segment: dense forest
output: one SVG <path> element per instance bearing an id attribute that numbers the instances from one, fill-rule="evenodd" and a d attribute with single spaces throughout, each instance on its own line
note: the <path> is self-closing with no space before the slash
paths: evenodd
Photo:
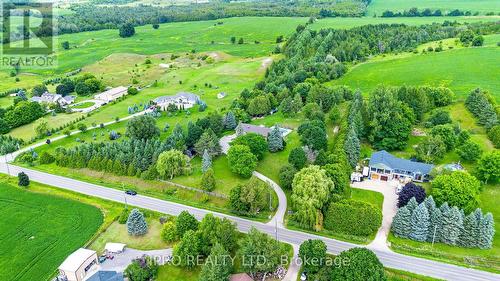
<path id="1" fill-rule="evenodd" d="M 159 6 L 140 5 L 132 6 L 109 5 L 103 6 L 89 4 L 73 5 L 71 9 L 75 11 L 75 14 L 60 16 L 58 23 L 59 33 L 70 33 L 103 29 L 116 28 L 126 23 L 137 25 L 186 21 L 212 20 L 222 18 L 246 16 L 273 16 L 334 17 L 361 16 L 365 14 L 366 7 L 371 0 L 352 0 L 330 1 L 321 0 L 305 1 L 293 1 L 273 0 L 271 1 L 211 1 L 207 3 L 163 7 Z"/>

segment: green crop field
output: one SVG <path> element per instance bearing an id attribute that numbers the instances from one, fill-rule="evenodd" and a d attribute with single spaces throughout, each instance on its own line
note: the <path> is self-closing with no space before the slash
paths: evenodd
<path id="1" fill-rule="evenodd" d="M 367 14 L 371 16 L 374 14 L 379 15 L 386 10 L 397 11 L 407 10 L 413 7 L 421 9 L 430 8 L 431 10 L 440 9 L 444 12 L 456 9 L 463 11 L 479 12 L 481 15 L 489 12 L 500 13 L 500 3 L 496 0 L 372 0 L 367 9 Z"/>
<path id="2" fill-rule="evenodd" d="M 47 195 L 38 194 L 23 190 L 4 183 L 0 183 L 0 250 L 2 257 L 0 261 L 0 280 L 47 280 L 52 276 L 59 265 L 71 252 L 84 245 L 95 233 L 103 221 L 103 215 L 97 208 L 75 201 Z"/>
<path id="3" fill-rule="evenodd" d="M 445 21 L 456 21 L 461 23 L 468 22 L 468 23 L 481 22 L 498 21 L 500 20 L 500 16 L 470 16 L 448 17 L 445 16 L 441 17 L 396 17 L 392 18 L 370 17 L 361 17 L 351 18 L 341 17 L 320 19 L 310 26 L 311 29 L 317 30 L 325 28 L 347 29 L 364 25 L 373 24 L 393 24 L 400 23 L 410 25 L 420 25 L 436 23 L 442 23 Z"/>
<path id="4" fill-rule="evenodd" d="M 500 101 L 498 73 L 498 66 L 500 62 L 500 56 L 499 47 L 496 46 L 496 42 L 500 37 L 499 35 L 486 36 L 486 46 L 477 48 L 459 48 L 436 53 L 410 55 L 399 57 L 390 57 L 372 60 L 355 66 L 344 76 L 331 83 L 336 84 L 344 84 L 354 88 L 360 88 L 365 94 L 380 84 L 391 85 L 419 85 L 446 86 L 453 90 L 459 98 L 463 98 L 472 90 L 478 87 L 488 90 Z"/>

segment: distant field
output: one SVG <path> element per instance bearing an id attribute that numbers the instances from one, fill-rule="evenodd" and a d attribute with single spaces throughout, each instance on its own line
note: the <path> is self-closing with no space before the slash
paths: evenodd
<path id="1" fill-rule="evenodd" d="M 149 55 L 153 54 L 187 52 L 194 50 L 198 52 L 205 51 L 221 51 L 232 55 L 244 57 L 256 57 L 270 54 L 276 45 L 276 37 L 280 35 L 286 36 L 292 33 L 297 25 L 305 23 L 307 18 L 251 17 L 232 18 L 208 21 L 169 23 L 160 25 L 159 29 L 155 30 L 150 25 L 137 27 L 135 36 L 128 38 L 120 38 L 117 30 L 105 30 L 62 35 L 56 38 L 59 44 L 67 40 L 71 46 L 70 50 L 60 50 L 56 53 L 58 58 L 58 67 L 54 70 L 36 70 L 37 73 L 49 75 L 56 73 L 64 73 L 93 63 L 100 60 L 113 53 L 131 53 Z M 231 44 L 230 39 L 234 36 L 238 40 L 243 37 L 244 44 Z"/>
<path id="2" fill-rule="evenodd" d="M 484 14 L 488 12 L 493 12 L 497 13 L 500 12 L 500 2 L 497 0 L 372 0 L 367 9 L 367 13 L 370 17 L 374 14 L 381 15 L 385 10 L 398 11 L 407 10 L 413 7 L 421 9 L 429 8 L 433 10 L 440 9 L 444 12 L 456 9 L 463 11 L 479 12 L 480 14 Z"/>
<path id="3" fill-rule="evenodd" d="M 441 23 L 445 21 L 470 22 L 470 23 L 477 22 L 500 21 L 500 16 L 471 16 L 469 17 L 464 16 L 460 17 L 406 17 L 388 18 L 372 17 L 350 18 L 339 17 L 335 18 L 325 18 L 319 20 L 310 26 L 311 29 L 317 30 L 325 28 L 347 29 L 359 26 L 371 24 L 388 24 L 401 23 L 409 25 L 419 25 L 437 23 Z"/>
<path id="4" fill-rule="evenodd" d="M 99 209 L 79 202 L 56 197 L 29 192 L 4 183 L 0 183 L 0 252 L 2 256 L 0 260 L 0 280 L 14 280 L 18 281 L 47 280 L 51 277 L 59 265 L 71 252 L 84 245 L 92 236 L 103 222 L 103 216 Z"/>
<path id="5" fill-rule="evenodd" d="M 339 79 L 332 82 L 332 84 L 344 84 L 354 88 L 358 88 L 367 93 L 380 84 L 391 85 L 419 85 L 446 86 L 453 90 L 462 99 L 474 88 L 479 87 L 490 91 L 500 101 L 500 81 L 498 77 L 498 65 L 500 65 L 500 54 L 499 49 L 494 42 L 499 39 L 500 35 L 487 36 L 488 46 L 476 48 L 464 48 L 449 50 L 438 53 L 417 54 L 399 58 L 374 60 L 355 66 L 345 75 Z"/>

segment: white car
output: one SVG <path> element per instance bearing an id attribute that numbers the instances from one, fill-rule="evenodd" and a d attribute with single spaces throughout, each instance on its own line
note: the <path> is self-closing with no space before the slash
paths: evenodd
<path id="1" fill-rule="evenodd" d="M 403 185 L 398 185 L 396 189 L 396 194 L 399 194 L 403 188 Z"/>

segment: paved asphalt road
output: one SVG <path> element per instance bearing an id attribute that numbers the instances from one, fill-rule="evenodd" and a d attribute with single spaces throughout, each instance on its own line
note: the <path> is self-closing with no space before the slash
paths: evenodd
<path id="1" fill-rule="evenodd" d="M 256 222 L 241 218 L 213 212 L 145 196 L 140 195 L 132 196 L 125 195 L 122 191 L 71 179 L 55 175 L 15 166 L 9 164 L 9 170 L 11 175 L 17 175 L 18 172 L 23 171 L 28 174 L 31 180 L 53 186 L 105 199 L 123 203 L 126 196 L 128 204 L 131 205 L 167 214 L 178 215 L 181 211 L 186 210 L 193 214 L 196 218 L 201 219 L 205 214 L 210 213 L 220 217 L 226 217 L 237 223 L 239 230 L 245 232 L 253 226 L 262 231 L 276 237 L 281 241 L 296 245 L 300 245 L 304 241 L 308 239 L 320 239 L 325 242 L 330 253 L 335 254 L 353 247 L 360 247 L 358 245 L 318 236 L 311 234 L 285 229 L 280 226 L 276 227 L 271 224 L 267 224 Z M 377 255 L 382 263 L 387 267 L 403 270 L 437 278 L 451 280 L 500 280 L 500 275 L 439 262 L 403 255 L 388 251 L 384 251 L 372 249 Z M 2 157 L 0 165 L 0 172 L 7 173 L 7 169 Z"/>

